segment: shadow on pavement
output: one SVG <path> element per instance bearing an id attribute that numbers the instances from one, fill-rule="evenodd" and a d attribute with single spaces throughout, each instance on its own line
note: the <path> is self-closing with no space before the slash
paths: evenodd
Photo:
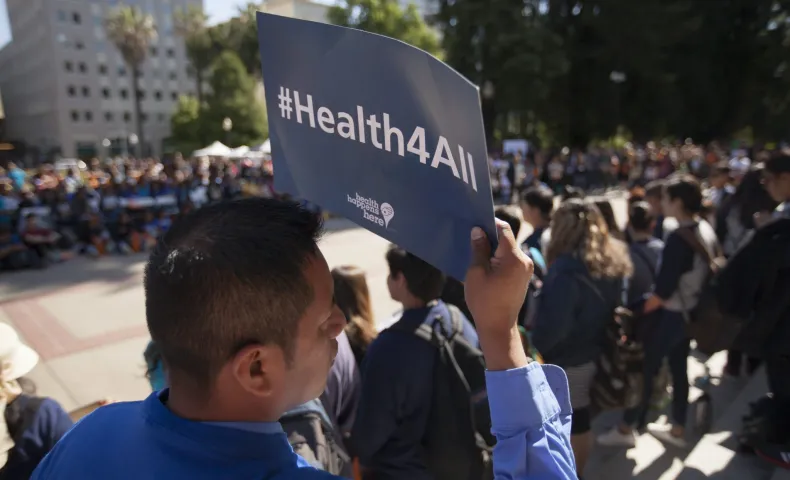
<path id="1" fill-rule="evenodd" d="M 25 270 L 17 272 L 5 272 L 0 275 L 0 304 L 23 298 L 40 295 L 90 282 L 115 283 L 124 289 L 133 283 L 138 286 L 141 282 L 138 277 L 142 275 L 144 263 L 147 257 L 144 253 L 127 256 L 111 256 L 95 259 L 80 257 L 40 270 Z"/>

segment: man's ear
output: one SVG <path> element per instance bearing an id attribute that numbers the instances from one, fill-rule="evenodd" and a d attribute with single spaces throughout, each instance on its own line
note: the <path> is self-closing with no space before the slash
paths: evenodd
<path id="1" fill-rule="evenodd" d="M 242 389 L 260 397 L 270 397 L 282 383 L 285 371 L 287 367 L 283 350 L 278 346 L 270 345 L 253 345 L 243 348 L 233 357 L 231 366 L 233 375 Z"/>

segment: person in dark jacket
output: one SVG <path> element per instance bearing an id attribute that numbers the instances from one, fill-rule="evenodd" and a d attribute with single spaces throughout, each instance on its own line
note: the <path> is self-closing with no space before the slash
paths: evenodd
<path id="1" fill-rule="evenodd" d="M 625 244 L 613 238 L 598 208 L 592 203 L 575 198 L 562 203 L 553 216 L 551 224 L 552 236 L 547 248 L 548 271 L 539 297 L 532 339 L 535 346 L 547 363 L 555 364 L 565 369 L 569 382 L 571 402 L 573 413 L 571 440 L 577 464 L 577 472 L 581 476 L 592 447 L 590 402 L 590 388 L 595 372 L 595 362 L 600 355 L 606 328 L 613 318 L 613 313 L 621 299 L 624 278 L 632 276 L 633 267 Z"/>
<path id="2" fill-rule="evenodd" d="M 0 364 L 3 368 L 0 372 L 0 480 L 17 480 L 28 479 L 38 465 L 60 439 L 72 427 L 73 423 L 67 412 L 53 399 L 39 397 L 24 391 L 19 380 L 29 373 L 38 363 L 39 356 L 35 351 L 22 343 L 17 333 L 10 325 L 0 322 Z"/>

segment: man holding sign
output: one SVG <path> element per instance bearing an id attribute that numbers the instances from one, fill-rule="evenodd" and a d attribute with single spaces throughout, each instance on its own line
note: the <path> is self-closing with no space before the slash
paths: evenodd
<path id="1" fill-rule="evenodd" d="M 114 479 L 169 478 L 278 480 L 336 478 L 314 469 L 294 454 L 277 420 L 288 410 L 321 395 L 346 320 L 334 301 L 334 284 L 327 263 L 317 245 L 321 220 L 297 204 L 269 199 L 248 199 L 210 205 L 177 220 L 148 259 L 145 280 L 147 324 L 167 367 L 170 388 L 154 393 L 142 402 L 121 403 L 102 408 L 82 420 L 53 450 L 31 477 L 35 479 Z M 374 113 L 365 115 L 365 108 L 348 109 L 332 92 L 298 79 L 314 75 L 305 59 L 334 62 L 337 69 L 359 66 L 346 57 L 337 58 L 331 53 L 363 43 L 398 45 L 400 62 L 419 54 L 422 64 L 415 67 L 427 81 L 436 76 L 452 83 L 449 69 L 432 57 L 397 42 L 361 32 L 258 14 L 269 107 L 277 105 L 278 92 L 269 82 L 284 82 L 281 118 L 270 126 L 278 187 L 350 216 L 453 276 L 466 279 L 466 301 L 476 320 L 480 346 L 485 357 L 492 430 L 498 442 L 494 450 L 494 473 L 501 479 L 574 479 L 576 474 L 569 441 L 571 414 L 566 377 L 560 368 L 528 362 L 515 324 L 533 269 L 506 224 L 493 224 L 489 180 L 478 168 L 485 145 L 463 143 L 481 134 L 479 107 L 448 96 L 444 104 L 423 97 L 419 118 L 426 121 L 424 138 L 415 124 L 404 130 L 404 155 L 400 156 L 400 138 L 393 130 L 394 119 L 416 119 L 390 101 L 382 111 L 372 84 L 359 90 Z M 285 79 L 272 75 L 274 44 L 285 47 L 294 62 Z M 390 152 L 386 152 L 387 139 L 370 134 L 379 120 L 390 135 Z M 437 120 L 448 113 L 457 118 L 455 128 L 438 128 Z M 334 156 L 326 165 L 305 162 L 305 154 L 320 159 L 327 150 Z M 372 147 L 368 166 L 360 163 L 360 147 Z M 413 99 L 399 98 L 403 108 L 415 108 Z M 291 122 L 299 135 L 286 134 L 286 122 Z M 425 86 L 441 97 L 435 80 Z M 451 182 L 440 181 L 424 172 L 434 172 Z M 316 95 L 312 108 L 305 94 Z M 372 181 L 367 187 L 351 179 Z M 392 118 L 375 116 L 385 110 Z M 332 139 L 328 144 L 314 135 Z M 319 131 L 321 125 L 336 132 Z"/>

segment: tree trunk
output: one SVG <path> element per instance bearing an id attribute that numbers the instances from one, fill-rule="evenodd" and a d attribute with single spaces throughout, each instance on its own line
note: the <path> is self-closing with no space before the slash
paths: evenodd
<path id="1" fill-rule="evenodd" d="M 137 153 L 138 158 L 145 156 L 145 150 L 146 142 L 143 128 L 143 124 L 141 103 L 141 99 L 139 95 L 140 90 L 139 85 L 140 72 L 139 67 L 132 67 L 132 76 L 134 100 L 134 107 L 135 113 L 138 142 L 139 147 Z"/>
<path id="2" fill-rule="evenodd" d="M 199 110 L 199 115 L 203 116 L 202 115 L 204 107 L 203 79 L 205 70 L 203 69 L 193 67 L 194 69 L 196 85 L 196 94 L 198 102 Z M 206 137 L 205 128 L 200 128 L 197 134 L 200 140 L 201 144 L 208 144 L 209 140 Z"/>
<path id="3" fill-rule="evenodd" d="M 494 131 L 496 126 L 497 114 L 497 110 L 494 97 L 491 99 L 481 98 L 481 107 L 483 119 L 486 144 L 488 151 L 491 152 L 494 147 Z"/>

